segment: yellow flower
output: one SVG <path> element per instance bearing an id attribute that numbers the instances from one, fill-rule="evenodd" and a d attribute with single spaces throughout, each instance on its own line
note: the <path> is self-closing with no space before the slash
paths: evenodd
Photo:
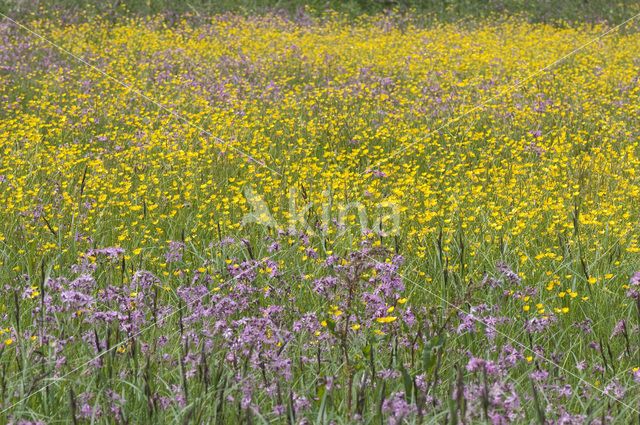
<path id="1" fill-rule="evenodd" d="M 393 316 L 389 316 L 385 317 L 379 318 L 376 319 L 378 323 L 389 323 L 395 321 L 397 317 Z"/>
<path id="2" fill-rule="evenodd" d="M 356 330 L 360 328 L 360 324 L 355 324 L 350 327 L 354 330 Z"/>
<path id="3" fill-rule="evenodd" d="M 11 339 L 8 339 L 4 340 L 4 341 L 6 345 L 11 345 L 13 342 L 13 340 Z"/>

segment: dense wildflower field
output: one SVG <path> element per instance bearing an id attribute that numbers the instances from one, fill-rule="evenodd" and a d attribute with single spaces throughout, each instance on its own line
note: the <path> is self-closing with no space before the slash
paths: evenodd
<path id="1" fill-rule="evenodd" d="M 25 27 L 7 18 L 0 21 L 0 345 L 0 423 L 420 424 L 496 423 L 581 424 L 636 423 L 640 417 L 640 126 L 640 37 L 636 21 L 614 30 L 611 26 L 532 24 L 516 18 L 422 25 L 410 15 L 394 13 L 353 19 L 331 13 L 298 16 L 164 15 L 117 20 L 99 16 L 34 20 Z"/>

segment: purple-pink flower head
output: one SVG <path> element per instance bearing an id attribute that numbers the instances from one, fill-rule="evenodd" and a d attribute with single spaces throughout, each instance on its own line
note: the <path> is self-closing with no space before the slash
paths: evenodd
<path id="1" fill-rule="evenodd" d="M 638 271 L 634 273 L 634 274 L 630 279 L 629 289 L 626 293 L 626 295 L 637 300 L 638 301 L 640 301 L 640 271 Z"/>
<path id="2" fill-rule="evenodd" d="M 182 251 L 186 245 L 184 243 L 175 241 L 171 241 L 168 246 L 166 251 L 164 255 L 165 258 L 168 263 L 181 260 L 183 255 Z"/>

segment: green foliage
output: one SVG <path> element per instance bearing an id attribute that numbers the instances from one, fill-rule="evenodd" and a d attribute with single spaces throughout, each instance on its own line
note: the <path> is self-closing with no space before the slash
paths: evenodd
<path id="1" fill-rule="evenodd" d="M 117 16 L 146 15 L 170 12 L 203 15 L 221 14 L 228 12 L 244 14 L 258 14 L 275 10 L 284 13 L 295 14 L 303 11 L 312 15 L 317 15 L 332 10 L 354 16 L 366 14 L 376 14 L 394 10 L 402 12 L 411 10 L 430 18 L 436 17 L 440 20 L 449 21 L 498 15 L 522 15 L 534 22 L 573 22 L 578 21 L 619 23 L 639 12 L 639 3 L 634 0 L 611 1 L 607 0 L 568 0 L 564 1 L 542 0 L 345 0 L 149 0 L 0 0 L 0 12 L 23 16 L 45 14 L 58 10 L 89 10 L 98 14 L 109 13 Z"/>

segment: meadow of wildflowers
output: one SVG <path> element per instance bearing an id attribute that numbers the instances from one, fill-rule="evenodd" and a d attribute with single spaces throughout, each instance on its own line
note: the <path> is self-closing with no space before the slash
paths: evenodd
<path id="1" fill-rule="evenodd" d="M 19 22 L 4 16 L 0 26 L 0 423 L 25 424 L 84 423 L 331 424 L 587 424 L 638 423 L 640 416 L 640 26 L 635 18 L 618 28 L 604 24 L 534 24 L 518 17 L 423 25 L 413 14 L 396 12 L 354 18 L 337 13 L 311 13 L 240 15 L 163 14 L 125 18 L 74 13 Z"/>

